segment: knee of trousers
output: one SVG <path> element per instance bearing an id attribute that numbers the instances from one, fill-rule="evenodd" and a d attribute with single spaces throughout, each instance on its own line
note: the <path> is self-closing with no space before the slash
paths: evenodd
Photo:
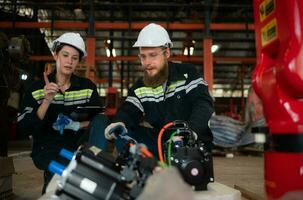
<path id="1" fill-rule="evenodd" d="M 97 114 L 91 121 L 91 126 L 95 125 L 98 126 L 104 126 L 106 127 L 110 122 L 109 118 L 105 115 L 103 114 Z"/>

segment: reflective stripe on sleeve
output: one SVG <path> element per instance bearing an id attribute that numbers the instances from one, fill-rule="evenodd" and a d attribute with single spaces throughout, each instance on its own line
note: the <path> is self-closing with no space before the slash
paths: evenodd
<path id="1" fill-rule="evenodd" d="M 28 114 L 32 113 L 33 109 L 32 107 L 26 107 L 23 111 L 22 113 L 18 113 L 17 120 L 17 122 L 19 122 L 24 118 L 26 114 Z"/>
<path id="2" fill-rule="evenodd" d="M 140 99 L 138 99 L 135 97 L 128 96 L 125 101 L 129 102 L 136 106 L 141 112 L 144 112 L 144 109 L 142 105 L 139 100 Z"/>

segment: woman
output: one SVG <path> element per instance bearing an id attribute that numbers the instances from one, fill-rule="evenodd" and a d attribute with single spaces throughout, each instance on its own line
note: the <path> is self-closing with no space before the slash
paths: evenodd
<path id="1" fill-rule="evenodd" d="M 56 63 L 56 70 L 48 76 L 44 72 L 44 79 L 33 83 L 29 89 L 25 94 L 20 114 L 18 116 L 19 128 L 25 133 L 33 137 L 32 159 L 37 168 L 45 171 L 44 175 L 45 183 L 43 190 L 43 194 L 47 184 L 53 175 L 47 171 L 49 163 L 53 160 L 67 165 L 68 161 L 60 157 L 59 153 L 62 148 L 72 151 L 76 150 L 80 140 L 84 135 L 82 130 L 89 126 L 90 121 L 72 121 L 71 114 L 79 106 L 100 106 L 101 102 L 95 85 L 88 79 L 79 77 L 74 74 L 75 69 L 83 57 L 86 57 L 85 44 L 81 36 L 77 33 L 65 33 L 55 40 L 53 43 L 52 49 Z M 101 116 L 103 122 L 107 123 L 105 117 Z"/>

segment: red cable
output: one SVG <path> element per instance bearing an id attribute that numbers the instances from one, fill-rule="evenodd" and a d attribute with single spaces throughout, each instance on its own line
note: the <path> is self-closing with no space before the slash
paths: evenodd
<path id="1" fill-rule="evenodd" d="M 175 123 L 171 122 L 169 123 L 168 123 L 164 126 L 163 127 L 160 131 L 158 137 L 157 142 L 158 146 L 158 150 L 159 158 L 160 162 L 164 162 L 162 151 L 162 144 L 161 139 L 162 141 L 162 136 L 167 128 L 172 127 L 170 126 L 174 126 L 172 125 Z"/>

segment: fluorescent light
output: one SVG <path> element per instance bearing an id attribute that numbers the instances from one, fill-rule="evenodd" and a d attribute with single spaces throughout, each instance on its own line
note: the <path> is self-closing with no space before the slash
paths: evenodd
<path id="1" fill-rule="evenodd" d="M 186 55 L 187 57 L 188 53 L 188 48 L 186 46 L 184 49 L 183 55 Z"/>
<path id="2" fill-rule="evenodd" d="M 82 9 L 81 8 L 78 8 L 74 9 L 74 12 L 77 19 L 85 19 L 85 15 Z"/>
<path id="3" fill-rule="evenodd" d="M 116 52 L 114 47 L 112 50 L 112 53 L 113 57 L 116 57 Z"/>
<path id="4" fill-rule="evenodd" d="M 107 57 L 110 57 L 110 51 L 107 47 L 106 50 Z"/>
<path id="5" fill-rule="evenodd" d="M 213 53 L 214 53 L 219 50 L 220 46 L 221 45 L 215 44 L 213 46 L 212 44 L 211 51 Z"/>
<path id="6" fill-rule="evenodd" d="M 194 47 L 190 47 L 190 53 L 188 54 L 193 55 L 194 51 Z"/>
<path id="7" fill-rule="evenodd" d="M 27 80 L 28 76 L 29 75 L 23 74 L 21 76 L 21 80 Z"/>

